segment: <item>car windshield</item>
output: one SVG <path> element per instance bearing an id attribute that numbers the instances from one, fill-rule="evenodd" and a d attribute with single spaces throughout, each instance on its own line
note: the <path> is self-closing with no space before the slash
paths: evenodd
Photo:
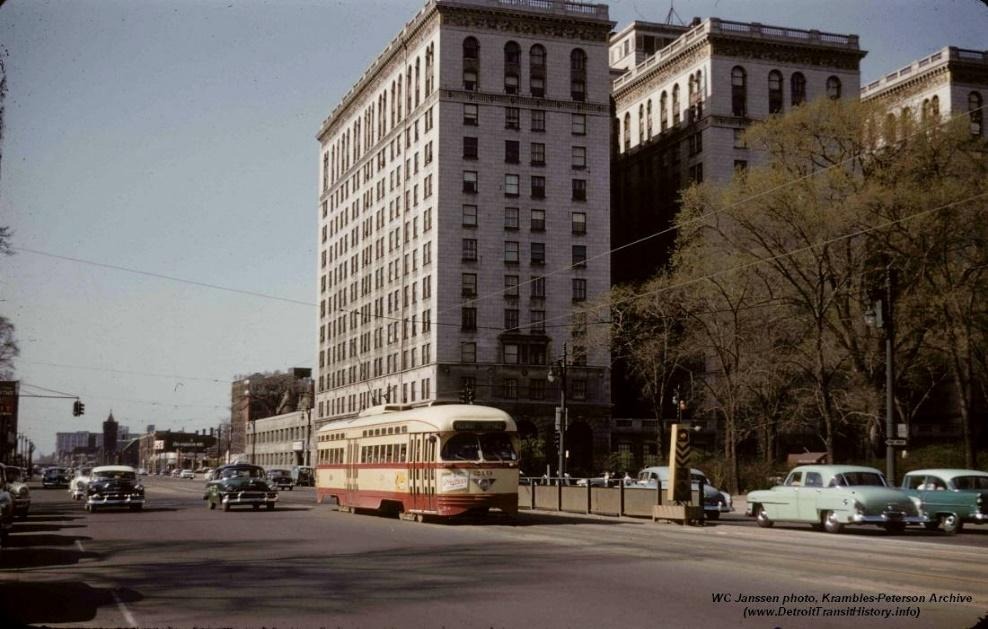
<path id="1" fill-rule="evenodd" d="M 131 471 L 112 470 L 108 471 L 99 471 L 94 474 L 95 479 L 106 480 L 136 480 L 136 474 Z"/>
<path id="2" fill-rule="evenodd" d="M 287 470 L 283 470 L 277 469 L 279 470 L 271 470 L 267 473 L 271 476 L 288 476 L 289 474 Z"/>
<path id="3" fill-rule="evenodd" d="M 226 478 L 244 477 L 245 478 L 264 478 L 265 474 L 263 469 L 250 467 L 251 468 L 229 468 L 222 470 L 221 477 Z"/>
<path id="4" fill-rule="evenodd" d="M 81 468 L 76 472 L 76 476 L 90 476 L 91 474 L 91 468 Z"/>
<path id="5" fill-rule="evenodd" d="M 447 440 L 442 449 L 441 454 L 443 460 L 450 461 L 477 461 L 481 459 L 492 461 L 517 461 L 517 455 L 514 450 L 508 433 L 502 432 L 482 433 L 462 432 L 454 435 Z"/>
<path id="6" fill-rule="evenodd" d="M 954 487 L 959 490 L 988 490 L 988 476 L 961 476 L 953 478 Z"/>
<path id="7" fill-rule="evenodd" d="M 870 472 L 845 472 L 847 473 L 837 474 L 830 483 L 831 486 L 843 487 L 852 486 L 887 486 L 885 479 L 880 473 Z"/>
<path id="8" fill-rule="evenodd" d="M 23 476 L 21 468 L 11 467 L 6 467 L 5 471 L 6 479 L 10 483 L 17 482 L 23 480 Z"/>

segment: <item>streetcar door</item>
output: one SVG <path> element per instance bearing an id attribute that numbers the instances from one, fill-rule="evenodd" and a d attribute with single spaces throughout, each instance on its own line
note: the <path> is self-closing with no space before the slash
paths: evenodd
<path id="1" fill-rule="evenodd" d="M 410 451 L 408 459 L 409 463 L 408 475 L 412 509 L 418 510 L 423 508 L 421 500 L 421 492 L 422 482 L 420 476 L 422 472 L 421 459 L 421 435 L 417 434 L 410 434 Z"/>
<path id="2" fill-rule="evenodd" d="M 349 439 L 347 447 L 347 462 L 345 470 L 345 486 L 344 490 L 346 505 L 352 507 L 355 505 L 357 485 L 357 465 L 360 461 L 359 460 L 360 447 L 355 440 Z"/>
<path id="3" fill-rule="evenodd" d="M 436 467 L 437 455 L 438 435 L 422 435 L 423 440 L 424 458 L 425 463 L 423 471 L 425 475 L 424 491 L 426 502 L 426 509 L 430 511 L 436 511 L 436 477 L 437 471 Z"/>

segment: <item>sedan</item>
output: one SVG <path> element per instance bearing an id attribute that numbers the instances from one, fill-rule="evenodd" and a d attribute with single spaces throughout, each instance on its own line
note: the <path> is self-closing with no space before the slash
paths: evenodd
<path id="1" fill-rule="evenodd" d="M 794 468 L 782 484 L 769 489 L 750 492 L 747 496 L 748 515 L 755 517 L 760 527 L 771 527 L 775 521 L 800 522 L 810 523 L 813 528 L 839 534 L 846 525 L 868 524 L 880 526 L 891 532 L 901 532 L 909 524 L 924 524 L 930 520 L 923 512 L 920 499 L 907 495 L 904 491 L 889 486 L 881 472 L 875 468 L 843 465 L 807 465 Z"/>
<path id="2" fill-rule="evenodd" d="M 718 519 L 721 513 L 727 513 L 733 511 L 733 502 L 729 493 L 721 491 L 712 484 L 703 472 L 698 469 L 692 468 L 690 472 L 693 489 L 698 491 L 701 483 L 703 484 L 704 500 L 704 514 L 706 518 L 713 520 Z M 669 468 L 665 466 L 654 466 L 643 469 L 639 472 L 637 480 L 633 486 L 643 488 L 655 488 L 660 485 L 664 489 L 669 481 Z"/>
<path id="3" fill-rule="evenodd" d="M 267 482 L 265 470 L 259 466 L 247 464 L 233 464 L 217 468 L 214 480 L 207 482 L 204 498 L 210 510 L 222 505 L 223 511 L 229 511 L 233 505 L 249 505 L 256 511 L 262 504 L 269 510 L 273 510 L 278 499 L 278 492 Z"/>
<path id="4" fill-rule="evenodd" d="M 922 501 L 926 513 L 931 520 L 925 524 L 927 529 L 935 530 L 941 527 L 946 535 L 952 535 L 961 531 L 965 523 L 982 524 L 988 522 L 988 514 L 985 509 L 988 504 L 988 473 L 976 470 L 958 469 L 925 469 L 908 472 L 904 477 L 902 487 L 908 495 L 916 497 Z"/>

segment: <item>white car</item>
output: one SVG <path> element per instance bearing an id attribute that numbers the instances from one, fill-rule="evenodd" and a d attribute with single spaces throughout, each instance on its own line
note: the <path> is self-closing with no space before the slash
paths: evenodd
<path id="1" fill-rule="evenodd" d="M 75 475 L 69 483 L 69 493 L 74 500 L 81 500 L 86 496 L 91 474 L 92 468 L 88 467 L 80 467 L 75 471 Z"/>
<path id="2" fill-rule="evenodd" d="M 194 472 L 190 469 L 183 469 L 180 473 L 179 477 L 183 479 L 194 479 Z"/>
<path id="3" fill-rule="evenodd" d="M 699 483 L 704 482 L 704 513 L 709 520 L 718 519 L 720 514 L 733 511 L 732 497 L 726 492 L 722 492 L 713 486 L 702 471 L 692 468 L 691 472 L 692 486 L 694 490 L 698 489 Z M 669 479 L 669 470 L 667 466 L 657 466 L 646 468 L 640 471 L 635 486 L 641 488 L 656 488 L 660 482 L 664 492 Z"/>

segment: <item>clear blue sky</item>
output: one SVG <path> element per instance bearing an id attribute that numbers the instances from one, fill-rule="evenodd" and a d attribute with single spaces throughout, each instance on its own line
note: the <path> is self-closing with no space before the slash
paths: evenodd
<path id="1" fill-rule="evenodd" d="M 256 0 L 122 0 L 78 1 L 9 0 L 0 7 L 0 41 L 7 50 L 8 92 L 0 190 L 0 222 L 14 229 L 13 246 L 315 304 L 316 260 L 318 145 L 314 138 L 320 123 L 373 59 L 422 4 L 414 1 Z M 145 427 L 203 429 L 229 417 L 229 383 L 237 374 L 315 365 L 316 306 L 259 298 L 23 252 L 0 262 L 0 311 L 14 321 L 21 348 L 15 375 L 24 383 L 78 395 L 87 403 L 85 417 L 71 417 L 71 401 L 23 398 L 20 427 L 45 453 L 53 451 L 55 431 L 98 430 L 109 412 L 136 432 Z M 676 12 L 686 21 L 698 15 L 859 35 L 868 55 L 861 64 L 863 84 L 946 45 L 988 48 L 988 8 L 978 0 L 675 0 Z M 621 0 L 609 4 L 618 28 L 635 19 L 664 22 L 669 1 Z M 25 386 L 21 393 L 44 393 Z"/>

